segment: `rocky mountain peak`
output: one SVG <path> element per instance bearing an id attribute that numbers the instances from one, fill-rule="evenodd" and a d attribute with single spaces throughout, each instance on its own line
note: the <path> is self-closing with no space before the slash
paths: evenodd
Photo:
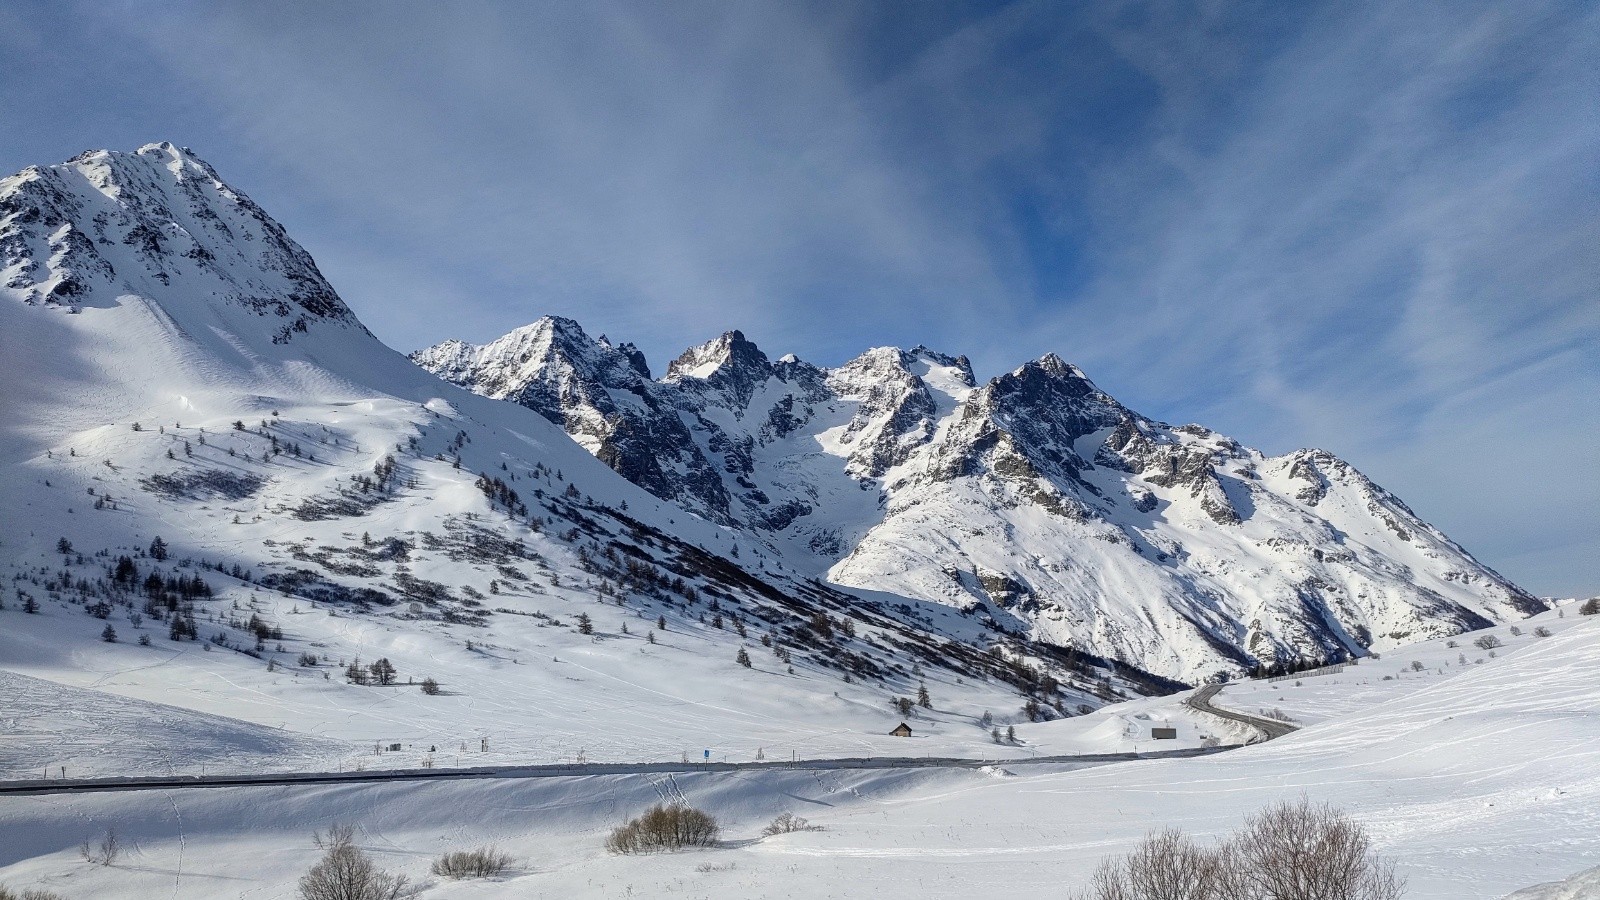
<path id="1" fill-rule="evenodd" d="M 69 306 L 112 301 L 121 294 L 171 299 L 182 285 L 186 296 L 211 298 L 207 302 L 234 306 L 275 321 L 270 332 L 272 343 L 287 343 L 315 323 L 329 321 L 360 328 L 359 323 L 323 277 L 312 259 L 276 222 L 246 196 L 223 182 L 209 164 L 187 150 L 165 142 L 146 145 L 133 153 L 105 150 L 88 151 L 61 165 L 31 168 L 0 181 L 0 283 L 18 293 L 25 303 Z"/>
<path id="2" fill-rule="evenodd" d="M 632 342 L 625 342 L 619 345 L 614 345 L 606 335 L 602 334 L 596 341 L 602 348 L 613 349 L 627 359 L 631 367 L 644 379 L 649 380 L 653 379 L 646 357 Z"/>
<path id="3" fill-rule="evenodd" d="M 954 356 L 933 350 L 919 343 L 907 353 L 912 359 L 922 359 L 932 364 L 952 369 L 958 373 L 963 384 L 967 387 L 976 387 L 976 381 L 969 358 L 963 354 Z"/>
<path id="4" fill-rule="evenodd" d="M 686 350 L 670 363 L 664 380 L 672 381 L 690 378 L 709 380 L 723 370 L 733 370 L 741 373 L 770 372 L 771 364 L 765 354 L 739 330 L 731 330 L 706 343 Z"/>
<path id="5" fill-rule="evenodd" d="M 774 367 L 762 350 L 737 330 L 732 330 L 705 344 L 688 349 L 670 364 L 663 381 L 698 394 L 702 400 L 742 413 L 758 387 L 775 374 Z"/>

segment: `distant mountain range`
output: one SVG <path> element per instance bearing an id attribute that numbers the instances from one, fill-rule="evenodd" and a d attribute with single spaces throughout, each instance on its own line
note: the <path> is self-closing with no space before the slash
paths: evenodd
<path id="1" fill-rule="evenodd" d="M 625 597 L 696 627 L 707 615 L 763 630 L 777 649 L 853 679 L 907 688 L 920 666 L 991 679 L 1062 708 L 1293 662 L 1320 662 L 1524 616 L 1543 608 L 1335 455 L 1311 449 L 1271 458 L 1200 426 L 1160 424 L 1125 407 L 1053 354 L 979 385 L 965 357 L 881 347 L 830 370 L 787 356 L 773 360 L 736 330 L 680 355 L 658 380 L 637 348 L 590 336 L 573 320 L 545 318 L 480 347 L 452 340 L 404 358 L 374 339 L 281 226 L 188 150 L 156 143 L 132 153 L 100 151 L 0 179 L 0 393 L 0 565 L 38 583 L 58 560 L 58 538 L 89 554 L 143 547 L 156 533 L 193 560 L 241 566 L 251 583 L 389 618 L 398 627 L 478 628 L 504 614 L 488 596 L 537 569 L 563 598 Z M 52 593 L 68 605 L 98 595 L 68 580 Z"/>

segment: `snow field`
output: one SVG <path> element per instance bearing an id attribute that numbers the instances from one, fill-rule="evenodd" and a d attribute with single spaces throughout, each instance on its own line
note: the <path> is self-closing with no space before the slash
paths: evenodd
<path id="1" fill-rule="evenodd" d="M 1017 896 L 1056 896 L 1082 882 L 1102 855 L 1127 850 L 1147 829 L 1174 824 L 1204 839 L 1222 835 L 1266 803 L 1302 795 L 1339 804 L 1367 824 L 1379 847 L 1409 877 L 1411 900 L 1491 898 L 1592 867 L 1600 847 L 1600 621 L 1550 615 L 1552 633 L 1465 670 L 1425 680 L 1377 682 L 1390 691 L 1276 741 L 1205 758 L 1112 764 L 1063 773 L 1016 769 L 858 772 L 788 770 L 696 775 L 221 789 L 0 800 L 0 830 L 22 838 L 0 854 L 0 879 L 86 896 L 115 884 L 130 897 L 290 896 L 294 879 L 317 856 L 308 834 L 337 820 L 362 822 L 360 841 L 385 867 L 424 878 L 428 861 L 441 852 L 493 843 L 527 861 L 514 875 L 497 881 L 432 885 L 423 897 L 640 896 L 844 898 L 897 889 L 945 899 L 996 891 Z M 641 858 L 611 857 L 599 847 L 606 829 L 660 798 L 681 797 L 725 820 L 727 849 Z M 78 841 L 113 823 L 138 846 L 126 861 L 108 870 L 75 859 Z M 828 830 L 754 841 L 761 825 L 782 810 L 803 815 Z M 1217 702 L 1240 704 L 1231 686 Z M 1286 694 L 1283 707 L 1291 716 L 1300 711 Z M 1418 658 L 1445 650 L 1418 646 Z"/>

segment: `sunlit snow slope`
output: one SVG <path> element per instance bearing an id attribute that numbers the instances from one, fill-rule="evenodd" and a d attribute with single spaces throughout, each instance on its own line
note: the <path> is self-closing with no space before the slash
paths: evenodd
<path id="1" fill-rule="evenodd" d="M 1169 683 L 1013 634 L 941 603 L 823 585 L 737 532 L 664 501 L 622 478 L 539 414 L 446 384 L 374 339 L 280 226 L 190 152 L 162 143 L 130 153 L 100 151 L 0 180 L 0 668 L 29 676 L 342 742 L 297 744 L 283 755 L 295 764 L 353 764 L 376 743 L 403 745 L 406 765 L 469 746 L 490 762 L 568 758 L 679 758 L 684 752 L 836 754 L 900 747 L 886 732 L 910 718 L 923 751 L 1028 753 L 1036 748 L 994 744 L 996 723 L 1075 714 L 1132 693 L 1170 689 Z M 7 774 L 24 775 L 50 765 L 104 769 L 117 758 L 72 740 L 4 747 Z M 130 756 L 160 769 L 250 758 L 259 735 L 246 727 L 229 734 L 195 720 L 225 748 Z M 346 670 L 385 658 L 397 669 L 393 685 L 347 684 Z M 37 704 L 9 720 L 15 734 L 49 732 L 49 719 Z M 929 706 L 894 710 L 891 698 L 915 698 L 926 685 Z M 24 682 L 5 680 L 0 693 L 25 693 Z M 423 695 L 422 679 L 437 679 L 441 693 Z"/>
<path id="2" fill-rule="evenodd" d="M 1360 819 L 1409 883 L 1406 900 L 1487 900 L 1592 868 L 1600 850 L 1600 618 L 1545 613 L 1521 636 L 1498 627 L 1496 655 L 1473 647 L 1464 665 L 1443 639 L 1409 647 L 1341 673 L 1342 685 L 1315 679 L 1227 689 L 1219 700 L 1240 706 L 1268 689 L 1287 713 L 1317 719 L 1290 737 L 1208 758 L 1118 764 L 1056 774 L 1027 767 L 887 772 L 772 770 L 754 773 L 161 792 L 9 800 L 0 804 L 0 829 L 20 839 L 0 846 L 0 882 L 51 887 L 70 896 L 190 897 L 287 895 L 318 854 L 309 834 L 335 820 L 359 824 L 358 843 L 384 867 L 422 881 L 424 898 L 561 896 L 842 899 L 908 891 L 933 900 L 980 896 L 1059 897 L 1083 885 L 1101 857 L 1126 851 L 1151 828 L 1179 826 L 1204 841 L 1226 833 L 1267 803 L 1303 796 L 1333 803 Z M 681 798 L 722 818 L 727 845 L 719 850 L 643 857 L 609 856 L 601 846 L 607 828 L 663 797 Z M 517 856 L 518 866 L 502 879 L 461 884 L 430 878 L 426 866 L 436 854 L 490 843 Z M 107 870 L 80 862 L 75 846 L 112 825 L 139 848 L 123 865 Z M 798 813 L 827 830 L 761 838 L 761 827 L 782 811 Z M 1577 900 L 1586 894 L 1551 890 L 1528 895 L 1543 900 Z M 1057 722 L 1026 727 L 1034 733 L 1069 726 Z"/>
<path id="3" fill-rule="evenodd" d="M 614 469 L 652 493 L 716 522 L 731 525 L 799 570 L 825 574 L 836 583 L 890 591 L 960 608 L 1009 631 L 1118 660 L 1188 683 L 1268 666 L 1342 659 L 1405 642 L 1522 618 L 1544 605 L 1479 562 L 1350 465 L 1320 449 L 1269 457 L 1198 425 L 1171 426 L 1137 414 L 1103 392 L 1077 369 L 1052 354 L 978 386 L 966 360 L 925 349 L 876 348 L 834 370 L 787 357 L 773 361 L 738 331 L 684 352 L 658 381 L 637 349 L 589 337 L 570 319 L 546 318 L 481 347 L 452 340 L 412 356 L 445 379 L 534 410 L 565 429 Z"/>

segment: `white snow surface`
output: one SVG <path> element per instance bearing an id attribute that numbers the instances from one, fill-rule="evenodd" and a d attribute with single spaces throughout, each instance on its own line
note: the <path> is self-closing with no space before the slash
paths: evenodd
<path id="1" fill-rule="evenodd" d="M 1415 645 L 1328 677 L 1229 687 L 1217 702 L 1243 709 L 1269 694 L 1286 713 L 1314 722 L 1286 738 L 1205 758 L 1124 763 L 1060 772 L 1015 765 L 998 770 L 913 770 L 866 772 L 795 770 L 661 776 L 213 789 L 0 800 L 0 830 L 16 839 L 0 845 L 0 880 L 15 886 L 40 885 L 74 896 L 178 897 L 289 896 L 295 878 L 317 858 L 309 834 L 336 821 L 359 823 L 358 842 L 384 866 L 422 881 L 423 897 L 634 896 L 829 898 L 911 891 L 932 898 L 1056 896 L 1082 884 L 1101 857 L 1126 850 L 1152 827 L 1180 826 L 1204 841 L 1223 835 L 1268 802 L 1302 797 L 1335 803 L 1359 819 L 1408 880 L 1410 900 L 1495 898 L 1594 867 L 1600 845 L 1600 619 L 1538 616 L 1552 637 L 1494 632 L 1506 645 L 1462 667 L 1443 639 Z M 600 846 L 607 828 L 663 797 L 682 798 L 721 817 L 726 830 L 724 848 L 641 858 L 608 856 Z M 435 854 L 492 843 L 518 856 L 520 867 L 502 878 L 457 884 L 426 875 Z M 134 849 L 110 869 L 86 864 L 75 856 L 78 842 L 113 825 Z M 783 810 L 801 814 L 827 830 L 760 839 L 760 827 Z M 1574 879 L 1570 892 L 1522 895 L 1550 899 L 1588 896 Z"/>
<path id="2" fill-rule="evenodd" d="M 95 154 L 0 181 L 0 241 L 10 261 L 0 288 L 0 668 L 165 707 L 85 702 L 83 715 L 112 735 L 133 708 L 186 728 L 168 707 L 238 720 L 237 733 L 206 747 L 149 749 L 152 738 L 128 738 L 129 753 L 83 747 L 44 704 L 25 699 L 28 681 L 0 681 L 0 720 L 12 735 L 31 735 L 15 752 L 0 754 L 6 778 L 66 765 L 72 774 L 417 765 L 432 749 L 440 764 L 466 744 L 476 763 L 678 759 L 711 748 L 719 760 L 899 753 L 1030 755 L 1062 748 L 1122 749 L 1120 726 L 1103 735 L 1089 719 L 1050 745 L 997 745 L 980 717 L 990 711 L 998 728 L 1019 720 L 1023 696 L 1011 685 L 952 659 L 950 641 L 979 661 L 994 634 L 948 606 L 869 592 L 827 594 L 746 543 L 743 567 L 750 575 L 719 581 L 687 553 L 734 554 L 738 536 L 619 478 L 558 428 L 530 410 L 480 397 L 436 378 L 378 342 L 339 303 L 306 255 L 205 165 L 177 147 Z M 195 602 L 197 640 L 174 641 L 145 603 L 144 578 L 202 577 L 216 595 Z M 1129 684 L 1057 671 L 1064 710 L 1129 694 Z M 596 571 L 591 561 L 612 554 L 608 567 L 644 560 L 652 577 L 676 576 L 679 587 L 636 589 Z M 889 708 L 925 683 L 933 697 L 909 742 L 887 736 L 903 716 Z M 391 659 L 400 684 L 358 688 L 341 678 L 346 663 Z M 810 644 L 793 629 L 815 610 L 858 634 Z M 244 723 L 308 738 L 262 755 L 262 733 Z M 86 233 L 40 264 L 42 234 Z M 480 490 L 478 472 L 517 492 L 519 509 Z M 159 253 L 129 235 L 153 232 L 191 252 Z M 138 566 L 137 584 L 109 585 L 119 556 Z M 841 650 L 880 668 L 844 679 L 850 662 L 828 660 Z M 253 616 L 282 634 L 259 641 L 247 630 Z M 44 287 L 74 275 L 77 291 L 53 298 Z M 1036 666 L 1026 647 L 1010 643 L 1007 659 Z M 165 562 L 147 555 L 160 536 L 171 549 Z M 400 743 L 405 752 L 371 758 L 370 748 Z M 414 682 L 436 679 L 440 696 L 424 697 Z M 388 487 L 370 487 L 386 463 L 393 467 Z M 615 727 L 618 710 L 633 710 L 628 728 Z M 380 591 L 380 600 L 351 599 L 357 590 Z M 590 617 L 593 634 L 579 634 L 579 615 Z"/>
<path id="3" fill-rule="evenodd" d="M 731 492 L 728 522 L 692 513 L 625 480 L 540 414 L 447 384 L 377 342 L 279 227 L 190 153 L 163 143 L 0 180 L 0 778 L 401 767 L 678 759 L 712 750 L 714 760 L 953 755 L 996 760 L 987 770 L 769 770 L 679 775 L 219 789 L 0 798 L 0 884 L 47 887 L 70 897 L 287 897 L 315 854 L 311 831 L 348 820 L 380 863 L 425 882 L 424 897 L 625 896 L 846 898 L 890 890 L 934 897 L 1055 894 L 1083 882 L 1096 860 L 1164 824 L 1217 836 L 1268 801 L 1302 794 L 1339 803 L 1363 820 L 1411 880 L 1413 898 L 1491 897 L 1593 868 L 1600 851 L 1600 625 L 1568 604 L 1514 626 L 1510 589 L 1372 484 L 1325 453 L 1266 460 L 1203 429 L 1098 425 L 1069 442 L 1082 478 L 998 463 L 1042 460 L 1034 434 L 993 398 L 1037 378 L 1074 391 L 1082 374 L 1052 359 L 978 389 L 956 360 L 923 351 L 877 350 L 832 373 L 784 359 L 764 378 L 752 345 L 730 336 L 668 372 L 687 398 L 681 421 L 774 451 L 751 454 L 751 488 Z M 1230 685 L 1216 702 L 1246 711 L 1279 709 L 1307 726 L 1286 739 L 1200 759 L 1144 761 L 1062 771 L 1020 763 L 1028 756 L 1196 745 L 1245 735 L 1168 697 L 1136 699 L 1050 722 L 1025 721 L 1017 688 L 972 662 L 979 647 L 1060 678 L 1067 709 L 1131 697 L 1138 681 L 1068 669 L 1001 627 L 1084 642 L 1173 674 L 1228 668 L 1199 631 L 1235 629 L 1239 647 L 1310 647 L 1283 611 L 1311 577 L 1342 628 L 1359 622 L 1384 652 L 1336 675 Z M 728 827 L 723 850 L 639 859 L 606 856 L 604 831 L 657 799 L 677 796 L 713 810 Z M 176 641 L 144 603 L 147 576 L 203 578 L 214 594 L 193 600 L 199 640 Z M 523 861 L 508 878 L 456 885 L 426 875 L 434 854 L 493 842 Z M 803 601 L 857 632 L 818 645 L 878 667 L 861 677 L 810 644 L 781 600 Z M 684 588 L 627 589 L 592 565 L 607 552 L 686 579 Z M 742 523 L 754 489 L 814 508 L 762 537 Z M 111 868 L 83 864 L 75 848 L 113 825 L 130 851 Z M 385 687 L 344 684 L 343 663 L 392 660 L 400 683 Z M 828 830 L 756 840 L 761 826 L 782 810 L 805 815 Z M 886 702 L 927 685 L 932 703 L 909 716 L 914 738 L 887 736 L 903 716 Z M 1494 653 L 1459 635 L 1461 608 L 1493 620 Z M 976 475 L 934 480 L 974 447 L 989 447 Z M 862 589 L 833 594 L 805 579 L 827 567 Z M 1168 484 L 1158 467 L 1197 459 L 1190 482 Z M 1113 490 L 1146 490 L 1157 502 L 1150 519 Z M 1106 454 L 1153 461 L 1126 480 Z M 1027 582 L 1027 598 L 1001 599 L 1004 576 Z M 141 581 L 111 585 L 122 555 Z M 1169 723 L 1180 740 L 1152 742 L 1151 728 Z M 990 729 L 1010 726 L 1018 742 L 997 745 Z M 443 693 L 426 697 L 413 682 L 432 676 Z M 1241 523 L 1216 523 L 1224 499 Z M 257 645 L 248 618 L 274 630 Z M 786 663 L 762 638 L 794 651 Z"/>
<path id="4" fill-rule="evenodd" d="M 1171 426 L 1142 417 L 1101 392 L 1080 370 L 1051 354 L 978 387 L 966 361 L 924 349 L 875 348 L 830 371 L 787 356 L 775 364 L 737 331 L 685 352 L 659 381 L 649 380 L 641 357 L 587 337 L 575 321 L 546 318 L 479 348 L 452 341 L 413 355 L 414 360 L 455 384 L 537 409 L 642 487 L 746 534 L 746 546 L 763 547 L 795 570 L 827 575 L 833 582 L 944 603 L 1057 645 L 1079 648 L 1188 683 L 1244 672 L 1258 662 L 1331 659 L 1523 617 L 1543 605 L 1479 562 L 1347 463 L 1324 451 L 1304 450 L 1272 458 L 1198 425 Z M 655 455 L 676 461 L 676 473 L 657 469 Z"/>

